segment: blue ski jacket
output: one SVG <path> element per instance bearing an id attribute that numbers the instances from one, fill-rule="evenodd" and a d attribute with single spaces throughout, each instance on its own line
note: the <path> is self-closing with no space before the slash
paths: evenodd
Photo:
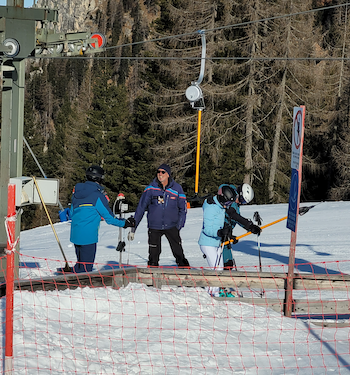
<path id="1" fill-rule="evenodd" d="M 215 197 L 211 198 L 213 203 L 207 201 L 209 198 L 204 201 L 203 207 L 203 224 L 201 233 L 199 239 L 198 244 L 201 246 L 206 246 L 219 247 L 221 244 L 221 238 L 217 234 L 218 230 L 222 229 L 224 227 L 225 219 L 225 209 L 219 202 L 216 195 Z"/>
<path id="2" fill-rule="evenodd" d="M 186 197 L 180 184 L 171 179 L 165 189 L 156 177 L 145 189 L 141 197 L 135 212 L 136 229 L 141 221 L 146 210 L 147 211 L 148 228 L 160 230 L 169 229 L 175 227 L 180 230 L 185 224 L 187 209 L 187 204 Z"/>
<path id="3" fill-rule="evenodd" d="M 98 242 L 98 234 L 100 223 L 102 218 L 109 224 L 124 228 L 125 223 L 125 219 L 119 219 L 115 218 L 110 208 L 102 186 L 95 182 L 87 181 L 84 183 L 79 183 L 75 186 L 72 198 L 71 211 L 71 216 L 72 220 L 71 225 L 70 241 L 77 245 L 86 245 L 96 243 Z"/>

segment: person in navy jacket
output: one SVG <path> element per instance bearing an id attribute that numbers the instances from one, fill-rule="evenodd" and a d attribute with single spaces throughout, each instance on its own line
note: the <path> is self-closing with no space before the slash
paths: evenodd
<path id="1" fill-rule="evenodd" d="M 104 171 L 100 166 L 92 165 L 86 171 L 86 182 L 76 184 L 73 192 L 71 208 L 71 227 L 70 240 L 75 246 L 75 250 L 77 258 L 77 263 L 73 268 L 73 272 L 91 272 L 95 258 L 98 239 L 99 226 L 102 218 L 109 224 L 125 228 L 134 226 L 135 222 L 133 218 L 123 219 L 116 218 L 108 205 L 108 201 L 103 188 L 100 184 L 104 176 Z"/>
<path id="2" fill-rule="evenodd" d="M 157 267 L 159 264 L 159 260 L 161 252 L 161 237 L 165 235 L 169 243 L 177 264 L 180 267 L 189 267 L 189 263 L 184 254 L 180 234 L 180 230 L 184 227 L 187 213 L 187 204 L 186 197 L 180 184 L 176 183 L 171 176 L 171 168 L 166 164 L 161 164 L 157 170 L 157 176 L 145 189 L 141 197 L 135 212 L 135 230 L 141 221 L 147 209 L 149 254 L 148 265 Z M 134 233 L 129 233 L 129 240 L 134 239 Z"/>

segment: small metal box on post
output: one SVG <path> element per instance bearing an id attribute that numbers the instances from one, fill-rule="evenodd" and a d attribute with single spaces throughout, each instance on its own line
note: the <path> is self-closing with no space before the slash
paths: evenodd
<path id="1" fill-rule="evenodd" d="M 39 198 L 38 189 L 35 185 L 32 177 L 20 176 L 22 177 L 10 178 L 9 182 L 14 188 L 15 205 L 17 212 L 16 218 L 20 217 L 21 212 L 20 208 L 27 205 L 36 204 L 42 204 L 42 198 L 45 204 L 58 206 L 59 186 L 59 179 L 40 178 L 36 180 L 39 188 L 43 195 Z M 0 257 L 0 280 L 5 279 L 7 266 L 6 264 L 7 260 L 5 247 Z M 18 254 L 18 250 L 14 254 L 14 268 L 15 278 L 18 278 L 19 259 Z M 19 238 L 19 231 L 15 233 L 15 238 Z M 17 228 L 17 219 L 16 221 L 16 230 Z"/>

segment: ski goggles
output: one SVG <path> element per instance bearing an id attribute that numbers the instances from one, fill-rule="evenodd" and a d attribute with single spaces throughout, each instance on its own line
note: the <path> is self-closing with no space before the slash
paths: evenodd
<path id="1" fill-rule="evenodd" d="M 227 201 L 223 204 L 227 207 L 229 207 L 235 202 L 231 200 L 229 201 Z"/>
<path id="2" fill-rule="evenodd" d="M 241 194 L 239 194 L 239 198 L 238 199 L 240 204 L 242 205 L 247 204 L 246 200 L 244 198 Z"/>

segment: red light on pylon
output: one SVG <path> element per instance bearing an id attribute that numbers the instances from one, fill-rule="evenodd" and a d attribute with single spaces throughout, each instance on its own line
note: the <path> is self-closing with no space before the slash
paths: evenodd
<path id="1" fill-rule="evenodd" d="M 97 47 L 95 42 L 89 44 L 91 48 L 100 48 L 104 47 L 106 43 L 106 39 L 104 35 L 100 33 L 95 33 L 91 35 L 91 39 L 97 39 Z"/>

